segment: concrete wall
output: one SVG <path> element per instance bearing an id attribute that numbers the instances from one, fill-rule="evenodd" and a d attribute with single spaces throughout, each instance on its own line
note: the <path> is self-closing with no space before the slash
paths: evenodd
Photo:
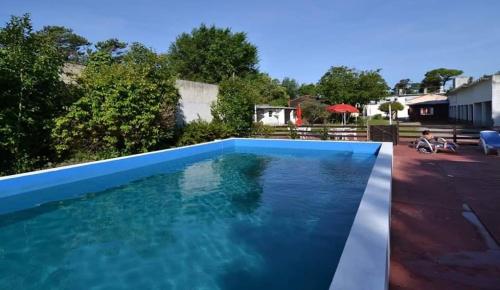
<path id="1" fill-rule="evenodd" d="M 177 117 L 177 124 L 182 125 L 190 122 L 199 118 L 206 121 L 212 121 L 211 106 L 217 99 L 219 89 L 217 85 L 203 83 L 183 80 L 176 80 L 176 86 L 179 91 L 181 98 L 179 102 L 179 105 Z"/>

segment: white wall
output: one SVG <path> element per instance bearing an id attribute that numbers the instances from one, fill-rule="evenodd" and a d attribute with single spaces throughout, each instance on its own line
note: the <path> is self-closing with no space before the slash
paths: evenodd
<path id="1" fill-rule="evenodd" d="M 211 106 L 217 99 L 219 89 L 217 85 L 203 83 L 183 80 L 177 80 L 175 83 L 181 97 L 179 101 L 179 106 L 177 116 L 177 124 L 185 124 L 198 119 L 198 117 L 208 122 L 212 121 Z"/>
<path id="2" fill-rule="evenodd" d="M 494 124 L 494 126 L 496 126 L 500 127 L 500 75 L 493 75 L 493 79 L 492 82 L 493 86 L 492 89 L 493 93 L 492 100 L 492 116 Z"/>
<path id="3" fill-rule="evenodd" d="M 257 108 L 257 122 L 261 122 L 266 125 L 274 125 L 272 126 L 281 125 L 288 125 L 285 121 L 285 116 L 286 110 L 281 108 Z M 295 118 L 295 111 L 292 110 L 290 113 L 290 121 L 294 123 L 295 123 L 296 119 Z M 271 112 L 271 116 L 269 116 L 269 112 Z"/>
<path id="4" fill-rule="evenodd" d="M 387 101 L 381 101 L 374 104 L 369 104 L 365 106 L 365 110 L 366 116 L 371 117 L 375 115 L 380 114 L 383 116 L 387 115 L 386 114 L 378 109 L 379 105 L 386 102 Z M 401 97 L 390 97 L 391 100 L 396 101 L 400 103 L 404 106 L 404 110 L 398 111 L 398 118 L 403 119 L 409 118 L 408 113 L 408 108 L 409 108 L 406 104 L 406 97 L 399 96 Z"/>
<path id="5" fill-rule="evenodd" d="M 450 109 L 450 117 L 465 121 L 472 121 L 476 125 L 489 125 L 500 126 L 500 75 L 493 75 L 491 80 L 484 80 L 467 87 L 460 89 L 455 92 L 451 92 L 448 97 Z"/>

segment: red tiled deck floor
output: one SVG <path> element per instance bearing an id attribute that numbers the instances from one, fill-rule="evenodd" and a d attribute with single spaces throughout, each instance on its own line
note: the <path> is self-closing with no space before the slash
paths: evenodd
<path id="1" fill-rule="evenodd" d="M 500 243 L 500 156 L 483 156 L 475 146 L 461 146 L 459 154 L 421 154 L 405 145 L 399 145 L 394 148 L 393 188 L 391 234 L 391 254 L 390 289 L 444 290 L 449 289 L 457 290 L 466 289 L 500 289 L 500 250 L 493 250 L 488 247 L 484 239 L 473 225 L 466 220 L 462 214 L 464 203 L 468 204 L 498 243 Z"/>

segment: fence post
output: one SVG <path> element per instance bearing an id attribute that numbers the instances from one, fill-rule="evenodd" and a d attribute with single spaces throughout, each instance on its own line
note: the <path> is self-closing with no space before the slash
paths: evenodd
<path id="1" fill-rule="evenodd" d="M 456 143 L 457 143 L 457 131 L 456 124 L 454 124 L 453 127 L 453 142 Z"/>

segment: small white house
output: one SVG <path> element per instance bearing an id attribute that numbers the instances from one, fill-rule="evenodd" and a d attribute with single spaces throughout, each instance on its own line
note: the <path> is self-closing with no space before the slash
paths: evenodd
<path id="1" fill-rule="evenodd" d="M 404 106 L 404 109 L 398 112 L 397 114 L 399 119 L 406 119 L 409 117 L 408 114 L 408 108 L 409 108 L 406 102 L 414 98 L 415 98 L 416 95 L 408 95 L 406 96 L 392 96 L 385 99 L 377 102 L 372 102 L 364 106 L 364 115 L 368 117 L 372 117 L 378 114 L 385 116 L 386 114 L 385 112 L 381 111 L 378 109 L 381 104 L 388 102 L 388 99 L 392 102 L 396 101 L 400 103 Z"/>
<path id="2" fill-rule="evenodd" d="M 296 117 L 295 108 L 291 107 L 287 107 L 266 105 L 255 105 L 254 116 L 254 122 L 261 122 L 265 125 L 277 126 L 282 125 L 286 125 L 290 122 L 295 123 L 296 121 Z"/>
<path id="3" fill-rule="evenodd" d="M 498 74 L 485 76 L 474 81 L 468 82 L 462 82 L 462 78 L 455 79 L 454 88 L 447 93 L 449 102 L 449 118 L 472 123 L 477 126 L 491 126 L 500 127 L 500 74 Z"/>

